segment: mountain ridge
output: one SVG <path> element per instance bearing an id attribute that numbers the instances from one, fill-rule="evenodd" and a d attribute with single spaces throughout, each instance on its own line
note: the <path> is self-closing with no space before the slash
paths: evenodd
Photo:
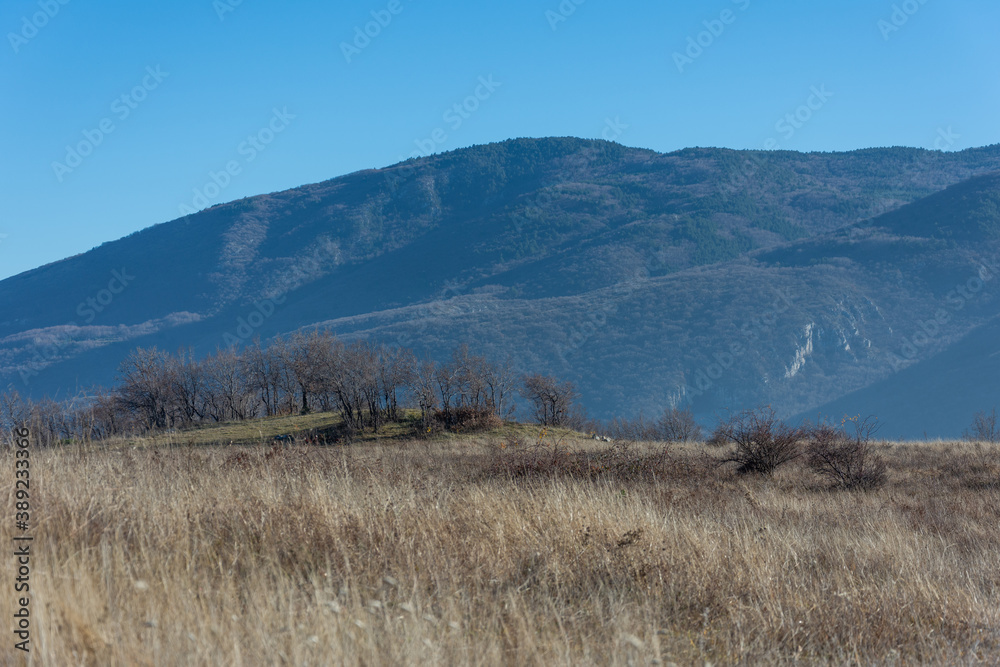
<path id="1" fill-rule="evenodd" d="M 464 336 L 496 355 L 521 355 L 522 365 L 565 375 L 579 384 L 596 416 L 654 411 L 667 402 L 691 403 L 704 420 L 723 408 L 768 400 L 788 414 L 804 412 L 884 379 L 894 335 L 875 326 L 889 313 L 898 331 L 909 328 L 907 309 L 922 312 L 984 252 L 995 249 L 1000 145 L 948 154 L 905 148 L 818 154 L 695 148 L 663 154 L 596 140 L 559 139 L 511 140 L 442 154 L 223 204 L 139 231 L 73 257 L 0 281 L 0 376 L 25 393 L 65 393 L 92 382 L 112 382 L 115 361 L 133 346 L 192 347 L 201 355 L 234 339 L 264 338 L 327 322 L 347 336 L 372 336 L 438 354 Z M 758 330 L 741 357 L 703 392 L 696 386 L 754 318 L 752 306 L 770 307 L 771 287 L 792 295 L 779 324 Z M 987 321 L 995 306 L 992 296 L 957 314 L 949 333 L 920 354 L 935 355 Z M 103 296 L 115 270 L 136 278 L 86 322 L 79 305 Z M 249 337 L 237 335 L 240 324 L 265 300 L 281 301 Z M 943 215 L 956 233 L 943 237 L 934 233 Z M 832 335 L 849 348 L 845 357 L 827 344 Z M 661 358 L 644 351 L 643 345 L 666 348 Z M 869 356 L 852 345 L 877 345 Z M 489 334 L 500 321 L 503 336 Z M 981 233 L 963 237 L 971 224 Z"/>

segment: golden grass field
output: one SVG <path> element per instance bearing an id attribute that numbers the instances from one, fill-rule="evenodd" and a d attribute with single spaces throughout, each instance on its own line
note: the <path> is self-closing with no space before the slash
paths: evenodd
<path id="1" fill-rule="evenodd" d="M 966 443 L 891 444 L 878 447 L 889 466 L 889 484 L 876 492 L 833 491 L 796 461 L 771 478 L 741 477 L 708 461 L 722 452 L 699 445 L 674 446 L 662 473 L 624 478 L 610 474 L 518 478 L 490 475 L 510 435 L 366 441 L 347 446 L 270 448 L 266 446 L 168 445 L 151 441 L 32 451 L 34 534 L 31 665 L 487 665 L 920 664 L 1000 664 L 1000 451 Z M 2 664 L 27 664 L 8 631 L 0 653 Z M 16 597 L 8 584 L 0 600 L 3 617 L 11 620 Z M 4 520 L 0 537 L 10 545 L 14 521 Z M 12 480 L 13 457 L 8 451 L 1 459 Z M 8 491 L 5 517 L 14 515 L 13 493 Z M 6 581 L 12 581 L 13 558 L 6 558 Z M 600 449 L 581 437 L 576 446 Z"/>

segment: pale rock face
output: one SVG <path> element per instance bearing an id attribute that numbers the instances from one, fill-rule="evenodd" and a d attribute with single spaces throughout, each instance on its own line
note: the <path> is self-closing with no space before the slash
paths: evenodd
<path id="1" fill-rule="evenodd" d="M 804 331 L 805 343 L 796 349 L 793 361 L 790 367 L 786 369 L 784 377 L 788 379 L 795 377 L 805 364 L 807 358 L 813 354 L 813 332 L 815 327 L 815 323 L 811 323 L 806 326 Z"/>

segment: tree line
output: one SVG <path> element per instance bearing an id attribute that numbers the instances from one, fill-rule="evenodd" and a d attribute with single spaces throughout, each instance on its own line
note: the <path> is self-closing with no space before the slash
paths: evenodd
<path id="1" fill-rule="evenodd" d="M 404 406 L 419 412 L 420 430 L 494 427 L 515 415 L 517 395 L 527 400 L 537 422 L 551 426 L 580 425 L 585 417 L 576 402 L 579 397 L 572 384 L 545 375 L 517 373 L 510 360 L 500 362 L 472 353 L 467 345 L 458 346 L 444 362 L 418 358 L 412 350 L 368 341 L 345 342 L 325 330 L 276 337 L 266 347 L 258 340 L 242 348 L 225 348 L 199 359 L 190 349 L 172 354 L 156 348 L 133 350 L 120 364 L 116 386 L 109 388 L 98 387 L 74 399 L 58 402 L 46 398 L 37 402 L 21 397 L 16 389 L 0 395 L 0 425 L 7 431 L 28 423 L 41 444 L 98 440 L 117 435 L 131 435 L 217 423 L 314 412 L 340 412 L 346 430 L 378 432 L 386 423 L 404 421 Z"/>

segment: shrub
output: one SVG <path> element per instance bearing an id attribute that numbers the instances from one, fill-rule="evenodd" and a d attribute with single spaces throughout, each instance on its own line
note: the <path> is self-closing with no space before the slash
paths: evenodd
<path id="1" fill-rule="evenodd" d="M 718 426 L 713 437 L 735 445 L 735 449 L 722 463 L 735 463 L 739 474 L 750 474 L 771 475 L 778 467 L 799 457 L 801 453 L 799 442 L 804 436 L 803 429 L 790 427 L 777 418 L 773 409 L 768 407 L 760 409 L 743 411 Z"/>
<path id="2" fill-rule="evenodd" d="M 991 412 L 979 411 L 975 416 L 970 428 L 965 431 L 963 435 L 966 440 L 977 442 L 995 443 L 1000 442 L 1000 425 L 998 422 L 996 407 Z"/>
<path id="3" fill-rule="evenodd" d="M 882 487 L 886 481 L 886 467 L 882 458 L 872 451 L 871 438 L 878 427 L 877 421 L 870 417 L 864 420 L 857 418 L 846 420 L 845 423 L 853 423 L 854 434 L 849 434 L 844 428 L 839 429 L 827 424 L 821 424 L 809 430 L 809 443 L 807 447 L 807 464 L 813 471 L 831 481 L 837 487 L 848 489 L 873 490 Z"/>
<path id="4" fill-rule="evenodd" d="M 665 447 L 653 449 L 639 446 L 629 440 L 620 440 L 597 452 L 581 449 L 570 449 L 560 441 L 546 441 L 547 430 L 543 430 L 534 443 L 515 435 L 494 444 L 485 475 L 489 478 L 512 478 L 567 477 L 581 479 L 612 479 L 618 482 L 635 482 L 641 480 L 663 479 L 677 473 L 686 473 L 686 467 L 678 462 Z"/>
<path id="5" fill-rule="evenodd" d="M 434 420 L 438 426 L 457 432 L 468 432 L 492 430 L 503 426 L 503 420 L 490 408 L 479 408 L 471 406 L 464 406 L 435 411 Z"/>
<path id="6" fill-rule="evenodd" d="M 566 473 L 573 469 L 571 453 L 559 442 L 546 443 L 545 439 L 547 432 L 544 428 L 534 443 L 516 434 L 499 442 L 494 443 L 486 474 L 488 478 L 500 477 L 505 478 L 549 477 Z"/>

